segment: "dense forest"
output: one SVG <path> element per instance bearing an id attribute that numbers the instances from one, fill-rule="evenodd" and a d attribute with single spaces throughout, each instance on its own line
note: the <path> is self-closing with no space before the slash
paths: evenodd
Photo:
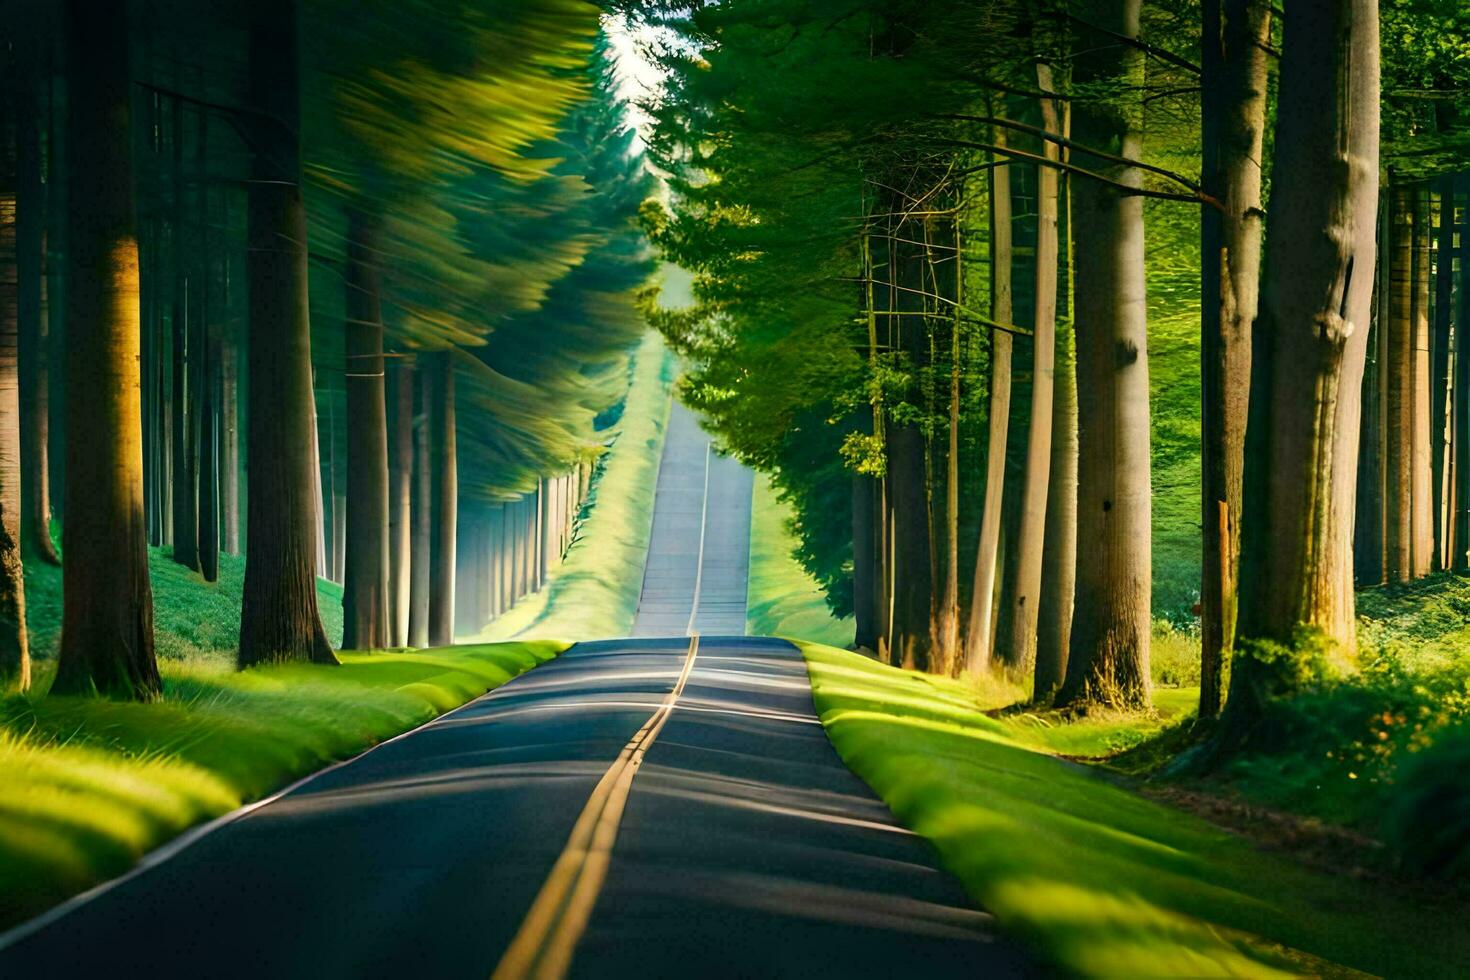
<path id="1" fill-rule="evenodd" d="M 1349 669 L 1357 650 L 1354 588 L 1470 569 L 1470 360 L 1457 353 L 1470 290 L 1464 246 L 1470 213 L 1470 48 L 1466 8 L 1452 0 L 1312 0 L 1287 6 L 1215 0 L 1187 4 L 976 1 L 944 4 L 755 0 L 667 16 L 657 43 L 671 76 L 650 143 L 673 188 L 670 206 L 645 213 L 650 234 L 668 256 L 695 272 L 697 304 L 659 318 L 660 329 L 695 365 L 683 389 L 737 453 L 772 474 L 795 511 L 803 557 L 837 613 L 855 615 L 857 642 L 887 662 L 948 674 L 1001 672 L 1024 682 L 1037 704 L 1142 708 L 1150 704 L 1150 646 L 1159 631 L 1198 638 L 1201 718 L 1227 711 L 1226 739 L 1248 738 L 1269 702 Z"/>
<path id="2" fill-rule="evenodd" d="M 267 976 L 1463 976 L 1470 954 L 1470 249 L 1470 4 L 1442 0 L 10 0 L 0 18 L 0 976 Z"/>
<path id="3" fill-rule="evenodd" d="M 618 95 L 615 63 L 595 8 L 578 0 L 400 5 L 157 2 L 61 4 L 13 3 L 6 21 L 1 264 L 0 328 L 7 340 L 0 428 L 4 525 L 3 675 L 24 688 L 31 682 L 21 558 L 63 566 L 64 622 L 52 691 L 150 698 L 159 693 L 146 548 L 165 548 L 174 561 L 213 582 L 223 555 L 247 555 L 239 663 L 334 659 L 318 610 L 316 577 L 342 584 L 346 648 L 443 645 L 539 586 L 564 549 L 606 438 L 599 433 L 626 390 L 629 354 L 644 329 L 637 296 L 653 268 L 635 214 L 651 187 Z"/>

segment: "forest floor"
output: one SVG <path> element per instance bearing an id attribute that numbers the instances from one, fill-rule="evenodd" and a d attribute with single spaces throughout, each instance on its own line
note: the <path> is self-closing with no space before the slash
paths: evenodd
<path id="1" fill-rule="evenodd" d="M 945 865 L 1000 922 L 1065 968 L 1086 975 L 1351 975 L 1355 971 L 1397 976 L 1452 976 L 1470 959 L 1470 934 L 1463 929 L 1464 904 L 1452 893 L 1322 871 L 1143 793 L 1131 778 L 1110 769 L 1073 760 L 1114 755 L 1119 745 L 1147 740 L 1190 709 L 1186 692 L 1161 690 L 1159 715 L 1146 718 L 1092 717 L 1067 722 L 1048 716 L 998 710 L 1011 693 L 887 667 L 854 653 L 803 643 L 819 715 L 840 755 L 890 806 L 902 823 L 934 842 Z"/>

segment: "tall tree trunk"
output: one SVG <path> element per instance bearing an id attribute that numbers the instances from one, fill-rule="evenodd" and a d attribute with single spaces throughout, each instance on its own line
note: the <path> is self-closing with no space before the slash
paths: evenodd
<path id="1" fill-rule="evenodd" d="M 432 457 L 429 608 L 429 643 L 434 646 L 452 645 L 454 638 L 454 615 L 457 521 L 457 478 L 454 352 L 443 352 L 435 356 L 430 417 L 430 450 Z"/>
<path id="2" fill-rule="evenodd" d="M 1088 548 L 1088 560 L 1078 562 L 1076 602 L 1067 673 L 1057 701 L 1065 705 L 1096 703 L 1129 709 L 1147 706 L 1150 692 L 1149 647 L 1151 632 L 1151 522 L 1150 439 L 1142 198 L 1100 181 L 1077 179 L 1073 184 L 1079 443 L 1078 535 Z M 1131 160 L 1141 157 L 1141 107 L 1138 95 L 1126 94 L 1113 101 L 1079 103 L 1073 111 L 1074 139 Z M 1123 84 L 1135 94 L 1142 81 L 1143 52 L 1093 36 L 1084 39 L 1074 68 L 1078 82 Z M 1101 28 L 1127 38 L 1137 38 L 1141 0 L 1109 0 L 1092 17 Z M 1078 152 L 1076 163 L 1131 188 L 1142 185 L 1139 169 Z"/>
<path id="3" fill-rule="evenodd" d="M 51 507 L 49 488 L 49 373 L 47 283 L 47 187 L 43 177 L 43 159 L 39 121 L 40 102 L 31 80 L 23 79 L 16 89 L 16 118 L 18 175 L 16 213 L 16 249 L 20 415 L 21 492 L 20 528 L 22 551 L 27 556 L 54 565 L 59 563 L 50 532 Z"/>
<path id="4" fill-rule="evenodd" d="M 69 0 L 67 9 L 68 123 L 67 324 L 65 399 L 67 415 L 62 637 L 52 694 L 104 694 L 150 700 L 162 691 L 153 645 L 153 614 L 142 484 L 140 380 L 140 316 L 131 157 L 128 27 L 125 0 Z"/>
<path id="5" fill-rule="evenodd" d="M 965 663 L 967 672 L 973 675 L 991 666 L 997 559 L 999 547 L 1011 396 L 1013 341 L 1009 332 L 992 328 L 990 336 L 986 486 L 966 637 Z M 1013 322 L 1011 197 L 1009 164 L 1001 160 L 990 169 L 990 209 L 991 317 L 999 323 Z M 1004 138 L 998 129 L 994 138 L 1000 143 Z"/>
<path id="6" fill-rule="evenodd" d="M 1448 567 L 1449 542 L 1451 523 L 1448 519 L 1452 489 L 1447 483 L 1451 468 L 1447 459 L 1449 444 L 1447 428 L 1451 390 L 1449 386 L 1454 240 L 1453 203 L 1453 177 L 1444 176 L 1438 182 L 1439 209 L 1436 229 L 1434 283 L 1435 293 L 1433 321 L 1431 325 L 1430 419 L 1431 431 L 1431 487 L 1433 506 L 1433 545 L 1432 568 L 1437 571 Z"/>
<path id="7" fill-rule="evenodd" d="M 349 231 L 346 294 L 346 363 L 344 367 L 347 429 L 346 560 L 344 588 L 344 646 L 357 649 L 379 648 L 391 644 L 387 621 L 388 599 L 388 570 L 384 562 L 388 547 L 389 501 L 389 476 L 379 257 L 380 222 L 355 207 L 348 214 Z"/>
<path id="8" fill-rule="evenodd" d="M 1385 543 L 1386 580 L 1403 583 L 1412 577 L 1413 519 L 1412 473 L 1413 469 L 1413 364 L 1412 287 L 1413 219 L 1412 196 L 1404 184 L 1392 184 L 1389 209 L 1390 253 L 1386 258 L 1389 268 L 1389 316 L 1386 334 L 1386 358 L 1380 368 L 1385 374 L 1385 470 L 1386 494 Z"/>
<path id="9" fill-rule="evenodd" d="M 411 531 L 411 564 L 409 634 L 408 646 L 422 648 L 429 646 L 430 587 L 433 467 L 430 420 L 434 369 L 431 357 L 421 354 L 415 372 L 418 383 L 418 414 L 413 427 L 414 449 L 414 470 L 412 484 Z"/>
<path id="10" fill-rule="evenodd" d="M 1452 444 L 1454 460 L 1454 503 L 1455 509 L 1454 550 L 1450 566 L 1457 571 L 1470 570 L 1470 196 L 1466 197 L 1459 229 L 1460 253 L 1456 334 L 1456 354 L 1454 360 L 1454 437 Z M 1463 174 L 1455 179 L 1457 191 L 1470 192 L 1470 181 Z"/>
<path id="11" fill-rule="evenodd" d="M 215 237 L 208 184 L 202 180 L 196 183 L 195 207 L 202 227 L 198 242 L 199 250 L 196 264 L 198 304 L 196 335 L 200 343 L 194 376 L 198 396 L 196 400 L 196 423 L 198 454 L 198 545 L 200 569 L 204 579 L 210 582 L 218 581 L 220 545 L 219 520 L 218 416 L 219 412 L 219 339 L 221 330 L 214 304 L 219 299 L 215 291 Z M 198 173 L 205 174 L 207 166 L 208 114 L 200 113 L 195 165 Z"/>
<path id="12" fill-rule="evenodd" d="M 1371 306 L 1370 329 L 1362 389 L 1362 411 L 1360 419 L 1360 451 L 1354 525 L 1354 556 L 1355 582 L 1360 586 L 1378 585 L 1386 581 L 1387 509 L 1387 396 L 1391 290 L 1389 270 L 1391 252 L 1388 201 L 1385 194 L 1379 193 L 1376 220 L 1376 262 Z"/>
<path id="13" fill-rule="evenodd" d="M 222 318 L 219 353 L 219 430 L 220 507 L 222 550 L 231 555 L 240 555 L 240 481 L 238 383 L 239 332 L 233 318 L 231 263 L 227 252 L 222 257 Z M 223 224 L 229 225 L 228 201 L 227 197 Z"/>
<path id="14" fill-rule="evenodd" d="M 409 365 L 401 363 L 388 373 L 390 413 L 389 454 L 389 644 L 396 647 L 408 645 L 408 628 L 411 593 L 411 573 L 414 388 L 413 370 Z"/>
<path id="15" fill-rule="evenodd" d="M 190 280 L 189 247 L 185 240 L 185 215 L 182 164 L 184 144 L 184 120 L 182 99 L 174 98 L 172 106 L 170 191 L 172 195 L 172 212 L 170 226 L 170 250 L 173 293 L 170 314 L 173 342 L 172 408 L 173 412 L 173 559 L 188 568 L 199 571 L 198 532 L 197 466 L 194 424 L 194 405 L 197 395 L 192 383 L 197 352 L 193 348 L 194 341 L 189 306 Z"/>
<path id="16" fill-rule="evenodd" d="M 1251 325 L 1257 307 L 1263 220 L 1261 190 L 1271 14 L 1269 6 L 1249 0 L 1205 0 L 1203 58 L 1203 188 L 1222 205 L 1202 208 L 1202 477 L 1201 683 L 1199 717 L 1214 717 L 1222 707 L 1222 666 L 1231 648 L 1235 627 L 1244 444 L 1249 395 Z"/>
<path id="17" fill-rule="evenodd" d="M 18 177 L 16 135 L 10 119 L 0 118 L 0 689 L 14 682 L 22 691 L 30 686 L 30 662 L 25 617 L 24 569 L 21 558 L 21 425 L 18 350 L 19 346 L 17 196 Z M 4 115 L 12 116 L 24 96 L 17 98 L 16 51 L 0 54 L 5 59 L 0 79 L 4 84 Z"/>
<path id="18" fill-rule="evenodd" d="M 1225 747 L 1247 739 L 1267 700 L 1295 689 L 1315 658 L 1350 659 L 1356 649 L 1351 541 L 1359 429 L 1360 390 L 1372 296 L 1379 164 L 1379 41 L 1377 0 L 1297 0 L 1285 22 L 1275 139 L 1271 220 L 1260 309 L 1256 327 L 1243 520 L 1240 624 L 1222 740 Z"/>
<path id="19" fill-rule="evenodd" d="M 1432 569 L 1434 528 L 1431 453 L 1431 398 L 1429 293 L 1431 228 L 1427 186 L 1421 184 L 1414 189 L 1412 328 L 1413 332 L 1412 415 L 1413 421 L 1412 480 L 1412 574 L 1416 579 L 1427 575 Z"/>
<path id="20" fill-rule="evenodd" d="M 1052 436 L 1045 535 L 1037 628 L 1036 665 L 1033 699 L 1041 703 L 1050 698 L 1065 677 L 1073 614 L 1077 551 L 1077 484 L 1078 446 L 1076 372 L 1070 325 L 1056 337 L 1053 404 L 1051 419 Z"/>
<path id="21" fill-rule="evenodd" d="M 252 9 L 249 37 L 249 96 L 256 113 L 246 117 L 252 149 L 252 179 L 248 187 L 248 270 L 250 309 L 248 392 L 249 481 L 246 565 L 239 654 L 241 667 L 272 661 L 304 660 L 336 664 L 319 615 L 314 568 L 318 528 L 313 496 L 314 436 L 308 293 L 306 216 L 301 191 L 298 96 L 297 9 L 295 0 L 260 0 Z"/>
<path id="22" fill-rule="evenodd" d="M 1047 166 L 1037 167 L 1037 225 L 1032 386 L 1027 448 L 1021 491 L 1021 511 L 1017 537 L 1012 545 L 1017 556 L 1016 572 L 1007 600 L 1011 604 L 1010 633 L 998 645 L 1007 665 L 1024 676 L 1034 675 L 1037 651 L 1037 630 L 1042 580 L 1053 430 L 1058 261 L 1058 170 Z M 1061 126 L 1054 99 L 1040 99 L 1043 129 L 1059 134 Z M 1049 65 L 1037 64 L 1038 88 L 1046 93 L 1052 90 L 1052 77 Z M 1042 150 L 1048 160 L 1060 159 L 1058 144 L 1046 140 Z"/>

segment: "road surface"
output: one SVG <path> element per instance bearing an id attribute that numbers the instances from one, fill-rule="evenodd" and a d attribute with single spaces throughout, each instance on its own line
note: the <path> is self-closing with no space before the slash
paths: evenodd
<path id="1" fill-rule="evenodd" d="M 733 459 L 720 455 L 689 410 L 675 401 L 661 458 L 650 542 L 638 612 L 632 632 L 635 637 L 700 634 L 739 635 L 745 633 L 753 473 Z"/>
<path id="2" fill-rule="evenodd" d="M 896 825 L 884 805 L 843 766 L 819 726 L 801 656 L 785 641 L 708 633 L 743 633 L 750 515 L 750 474 L 714 454 L 688 413 L 676 408 L 658 487 L 653 539 L 638 630 L 666 635 L 582 644 L 475 702 L 309 781 L 18 936 L 0 950 L 0 977 L 480 978 L 555 977 L 1002 977 L 1036 972 L 1021 951 L 968 903 L 957 882 L 938 870 L 930 845 Z"/>

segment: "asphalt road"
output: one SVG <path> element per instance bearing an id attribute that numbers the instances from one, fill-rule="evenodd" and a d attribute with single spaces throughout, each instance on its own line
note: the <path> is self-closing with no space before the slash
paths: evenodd
<path id="1" fill-rule="evenodd" d="M 668 699 L 687 660 L 688 639 L 586 643 L 461 709 L 259 808 L 0 952 L 0 977 L 490 977 L 526 917 L 595 789 L 631 739 Z M 928 844 L 896 826 L 882 804 L 841 764 L 814 717 L 801 656 L 781 640 L 703 637 L 686 685 L 636 771 L 588 920 L 572 945 L 569 974 L 588 977 L 1005 976 L 1024 971 L 1025 959 L 936 867 Z"/>
<path id="2" fill-rule="evenodd" d="M 1002 977 L 1036 972 L 1021 951 L 968 903 L 957 882 L 937 869 L 931 846 L 895 824 L 886 808 L 840 761 L 821 730 L 800 653 L 783 641 L 696 633 L 744 633 L 751 489 L 749 472 L 714 453 L 688 412 L 676 406 L 658 485 L 652 543 L 636 632 L 663 636 L 583 644 L 470 704 L 260 806 L 0 948 L 0 977 L 306 978 L 729 977 Z"/>
<path id="3" fill-rule="evenodd" d="M 661 457 L 650 543 L 633 636 L 681 636 L 690 632 L 738 636 L 745 632 L 753 473 L 736 461 L 719 454 L 688 409 L 675 401 Z"/>

